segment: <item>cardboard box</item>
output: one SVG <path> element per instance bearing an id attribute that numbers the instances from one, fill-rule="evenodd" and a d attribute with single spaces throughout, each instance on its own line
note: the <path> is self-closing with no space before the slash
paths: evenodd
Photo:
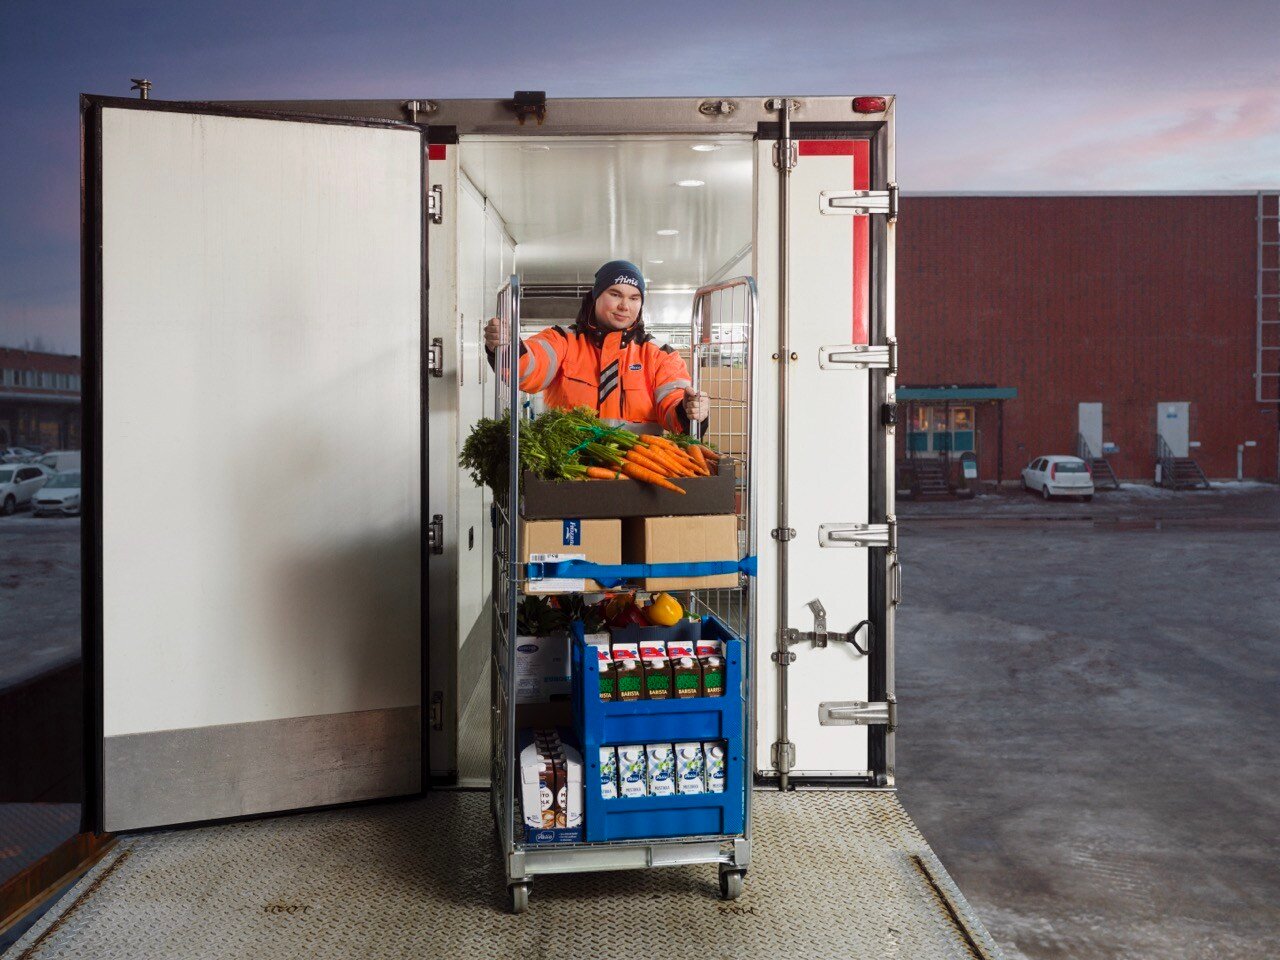
<path id="1" fill-rule="evenodd" d="M 621 522 L 616 519 L 594 519 L 560 518 L 533 521 L 522 520 L 520 526 L 520 559 L 521 563 L 577 559 L 584 559 L 595 563 L 615 565 L 621 562 Z M 589 579 L 544 579 L 527 581 L 522 588 L 525 593 L 554 593 L 599 592 L 603 589 L 596 581 Z"/>
<path id="2" fill-rule="evenodd" d="M 526 472 L 521 482 L 521 516 L 527 520 L 572 517 L 581 518 L 618 518 L 659 515 L 702 515 L 735 512 L 735 461 L 725 456 L 711 477 L 678 478 L 676 482 L 686 493 L 681 495 L 636 480 L 551 481 L 541 480 Z"/>
<path id="3" fill-rule="evenodd" d="M 737 519 L 732 515 L 630 518 L 624 521 L 622 552 L 626 563 L 666 563 L 708 561 L 739 561 Z M 739 574 L 735 573 L 705 577 L 651 577 L 642 579 L 642 589 L 653 592 L 686 589 L 709 589 L 739 586 Z"/>
<path id="4" fill-rule="evenodd" d="M 555 698 L 569 698 L 572 687 L 568 632 L 558 631 L 543 637 L 518 636 L 516 648 L 515 702 L 519 704 L 547 702 Z"/>

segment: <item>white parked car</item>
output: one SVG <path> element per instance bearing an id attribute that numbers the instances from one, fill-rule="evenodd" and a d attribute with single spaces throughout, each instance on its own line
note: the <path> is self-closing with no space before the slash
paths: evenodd
<path id="1" fill-rule="evenodd" d="M 39 465 L 20 463 L 0 463 L 0 515 L 10 516 L 22 505 L 30 502 L 35 494 L 44 486 L 51 474 L 47 469 Z"/>
<path id="2" fill-rule="evenodd" d="M 56 474 L 39 490 L 32 500 L 33 515 L 59 514 L 67 516 L 78 516 L 81 511 L 81 473 L 77 471 L 69 471 Z"/>
<path id="3" fill-rule="evenodd" d="M 1080 496 L 1087 502 L 1093 498 L 1094 486 L 1090 467 L 1083 459 L 1071 456 L 1047 456 L 1032 460 L 1022 472 L 1022 485 L 1024 490 L 1040 492 L 1044 499 L 1048 500 L 1055 496 Z"/>
<path id="4" fill-rule="evenodd" d="M 55 473 L 78 472 L 81 468 L 81 451 L 73 451 L 59 450 L 44 454 L 34 461 L 49 468 Z"/>
<path id="5" fill-rule="evenodd" d="M 0 448 L 0 461 L 5 463 L 26 462 L 36 458 L 38 452 L 22 447 L 13 446 L 9 447 Z"/>

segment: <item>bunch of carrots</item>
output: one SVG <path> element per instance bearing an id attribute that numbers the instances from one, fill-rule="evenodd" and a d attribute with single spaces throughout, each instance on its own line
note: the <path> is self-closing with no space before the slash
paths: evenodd
<path id="1" fill-rule="evenodd" d="M 711 475 L 712 467 L 721 457 L 718 453 L 690 437 L 680 436 L 677 440 L 666 436 L 638 435 L 624 429 L 584 426 L 583 430 L 593 434 L 593 438 L 582 446 L 581 455 L 583 462 L 580 478 L 609 480 L 629 478 L 684 495 L 685 491 L 673 480 Z"/>

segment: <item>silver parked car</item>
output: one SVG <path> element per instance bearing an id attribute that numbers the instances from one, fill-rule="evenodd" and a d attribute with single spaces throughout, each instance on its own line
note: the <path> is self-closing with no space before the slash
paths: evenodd
<path id="1" fill-rule="evenodd" d="M 1079 496 L 1086 502 L 1092 500 L 1094 487 L 1091 469 L 1084 460 L 1073 456 L 1048 456 L 1035 459 L 1022 471 L 1022 486 L 1024 490 L 1039 492 L 1046 501 L 1055 496 Z"/>
<path id="2" fill-rule="evenodd" d="M 38 452 L 24 447 L 14 446 L 0 448 L 0 462 L 8 463 L 27 462 L 33 460 L 38 456 Z"/>
<path id="3" fill-rule="evenodd" d="M 56 514 L 67 516 L 78 516 L 81 511 L 81 473 L 76 470 L 56 474 L 38 491 L 32 501 L 33 513 L 37 516 Z"/>
<path id="4" fill-rule="evenodd" d="M 51 474 L 47 469 L 38 465 L 19 463 L 0 464 L 0 515 L 10 516 L 22 505 L 30 502 L 35 494 L 43 487 Z"/>

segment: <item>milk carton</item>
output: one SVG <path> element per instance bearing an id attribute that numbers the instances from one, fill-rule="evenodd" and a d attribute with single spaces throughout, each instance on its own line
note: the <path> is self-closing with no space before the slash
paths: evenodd
<path id="1" fill-rule="evenodd" d="M 584 767 L 581 754 L 577 748 L 561 740 L 556 750 L 556 766 L 562 772 L 557 782 L 557 826 L 572 831 L 580 831 L 583 824 L 583 813 Z"/>
<path id="2" fill-rule="evenodd" d="M 705 761 L 702 743 L 695 742 L 674 743 L 676 763 L 676 780 L 677 792 L 681 794 L 701 794 L 706 792 L 705 777 Z"/>
<path id="3" fill-rule="evenodd" d="M 670 641 L 667 645 L 667 653 L 672 671 L 672 697 L 677 698 L 691 698 L 700 696 L 702 691 L 702 670 L 693 644 L 687 641 Z"/>
<path id="4" fill-rule="evenodd" d="M 667 796 L 674 795 L 676 791 L 675 780 L 675 758 L 672 744 L 649 744 L 645 746 L 647 757 L 647 783 L 649 796 Z"/>
<path id="5" fill-rule="evenodd" d="M 723 793 L 725 789 L 725 742 L 719 741 L 705 744 L 706 787 L 708 793 Z"/>
<path id="6" fill-rule="evenodd" d="M 643 668 L 640 660 L 638 643 L 632 642 L 613 642 L 612 647 L 612 658 L 616 666 L 617 684 L 617 700 L 630 701 L 641 699 L 643 695 Z"/>
<path id="7" fill-rule="evenodd" d="M 607 633 L 585 635 L 585 640 L 588 646 L 588 656 L 594 651 L 599 667 L 599 693 L 601 701 L 611 701 L 617 699 L 617 680 L 616 665 L 613 661 L 610 646 L 610 639 Z"/>
<path id="8" fill-rule="evenodd" d="M 602 799 L 615 799 L 619 796 L 618 787 L 618 763 L 617 750 L 613 747 L 601 747 L 599 760 L 600 770 L 600 791 Z"/>
<path id="9" fill-rule="evenodd" d="M 702 667 L 704 696 L 720 696 L 724 695 L 725 677 L 724 647 L 722 641 L 711 639 L 700 639 L 696 645 L 696 653 Z"/>
<path id="10" fill-rule="evenodd" d="M 620 792 L 622 797 L 642 797 L 647 795 L 646 751 L 644 745 L 626 745 L 617 747 L 617 756 Z"/>
<path id="11" fill-rule="evenodd" d="M 660 640 L 647 640 L 638 644 L 644 677 L 644 697 L 651 700 L 670 699 L 672 695 L 672 679 L 671 666 L 667 656 L 666 644 Z"/>

